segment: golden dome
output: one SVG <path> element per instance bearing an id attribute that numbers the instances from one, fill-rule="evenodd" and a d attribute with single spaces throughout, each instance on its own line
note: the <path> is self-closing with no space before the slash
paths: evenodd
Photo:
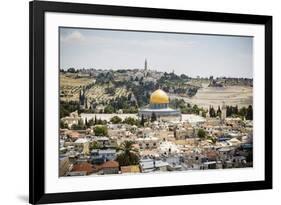
<path id="1" fill-rule="evenodd" d="M 151 94 L 150 99 L 150 104 L 165 104 L 169 103 L 169 98 L 167 94 L 163 90 L 159 89 L 155 91 Z"/>

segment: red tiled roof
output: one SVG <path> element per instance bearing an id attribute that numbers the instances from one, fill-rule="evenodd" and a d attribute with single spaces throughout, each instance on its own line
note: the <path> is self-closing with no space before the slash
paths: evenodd
<path id="1" fill-rule="evenodd" d="M 80 164 L 75 164 L 73 167 L 72 171 L 86 171 L 87 173 L 88 174 L 93 172 L 94 170 L 92 164 L 86 163 L 82 163 Z"/>
<path id="2" fill-rule="evenodd" d="M 76 131 L 69 131 L 66 133 L 69 137 L 74 138 L 79 138 L 80 136 L 80 134 Z"/>
<path id="3" fill-rule="evenodd" d="M 103 169 L 104 168 L 119 168 L 119 163 L 116 161 L 111 161 L 113 160 L 109 161 L 108 161 L 104 163 L 101 165 Z"/>
<path id="4" fill-rule="evenodd" d="M 207 154 L 206 154 L 208 158 L 216 158 L 218 154 L 214 151 L 209 151 L 211 152 L 207 152 Z"/>

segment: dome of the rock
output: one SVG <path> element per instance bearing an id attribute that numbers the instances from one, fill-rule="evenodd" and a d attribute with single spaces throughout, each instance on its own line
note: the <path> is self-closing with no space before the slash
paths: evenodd
<path id="1" fill-rule="evenodd" d="M 151 94 L 150 99 L 150 104 L 168 104 L 169 102 L 169 98 L 167 94 L 163 90 L 159 89 L 155 91 Z"/>
<path id="2" fill-rule="evenodd" d="M 148 105 L 144 107 L 140 108 L 139 112 L 139 116 L 141 116 L 147 119 L 150 119 L 152 115 L 155 115 L 157 119 L 163 119 L 170 120 L 179 119 L 181 116 L 181 114 L 179 110 L 176 110 L 169 107 L 169 96 L 163 90 L 159 89 L 152 93 L 149 100 L 150 100 L 149 105 Z"/>

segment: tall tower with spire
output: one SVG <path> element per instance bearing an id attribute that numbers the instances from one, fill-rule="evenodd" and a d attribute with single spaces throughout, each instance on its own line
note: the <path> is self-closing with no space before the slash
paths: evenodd
<path id="1" fill-rule="evenodd" d="M 146 77 L 148 72 L 147 69 L 147 59 L 145 57 L 144 70 L 144 77 Z"/>
<path id="2" fill-rule="evenodd" d="M 145 59 L 144 70 L 147 71 L 147 59 Z"/>

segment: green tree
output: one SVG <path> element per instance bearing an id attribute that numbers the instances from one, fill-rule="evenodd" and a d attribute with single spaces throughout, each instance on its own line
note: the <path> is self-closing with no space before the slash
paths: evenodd
<path id="1" fill-rule="evenodd" d="M 202 113 L 202 117 L 205 117 L 206 118 L 207 111 L 203 110 Z"/>
<path id="2" fill-rule="evenodd" d="M 232 111 L 230 106 L 226 106 L 226 117 L 230 117 L 232 115 Z"/>
<path id="3" fill-rule="evenodd" d="M 79 110 L 79 103 L 75 101 L 71 101 L 67 102 L 65 101 L 60 101 L 60 118 L 67 116 L 69 116 L 70 113 L 75 111 L 78 110 Z"/>
<path id="4" fill-rule="evenodd" d="M 107 136 L 108 132 L 107 126 L 99 125 L 98 125 L 94 127 L 94 132 L 96 136 Z"/>
<path id="5" fill-rule="evenodd" d="M 107 121 L 105 120 L 101 120 L 100 118 L 98 119 L 97 119 L 95 124 L 98 125 L 106 125 L 107 123 Z"/>
<path id="6" fill-rule="evenodd" d="M 253 150 L 249 150 L 246 157 L 246 160 L 248 163 L 252 163 L 253 161 Z"/>
<path id="7" fill-rule="evenodd" d="M 143 115 L 142 113 L 141 119 L 141 123 L 140 121 L 141 126 L 144 126 L 145 120 Z"/>
<path id="8" fill-rule="evenodd" d="M 214 144 L 217 142 L 217 138 L 212 136 L 208 136 L 207 139 L 212 141 L 213 145 Z"/>
<path id="9" fill-rule="evenodd" d="M 218 106 L 217 115 L 218 116 L 221 118 L 222 110 L 221 112 L 220 106 Z"/>
<path id="10" fill-rule="evenodd" d="M 176 133 L 177 129 L 175 126 L 173 130 L 174 137 L 176 140 L 177 136 L 177 131 Z"/>
<path id="11" fill-rule="evenodd" d="M 78 122 L 78 124 L 73 124 L 71 127 L 71 129 L 76 130 L 81 130 L 86 129 L 86 127 L 82 119 L 81 118 Z"/>
<path id="12" fill-rule="evenodd" d="M 233 108 L 234 110 L 234 114 L 236 114 L 237 116 L 238 112 L 238 106 L 237 105 Z"/>
<path id="13" fill-rule="evenodd" d="M 227 117 L 232 117 L 233 116 L 237 117 L 238 114 L 239 116 L 238 106 L 237 105 L 235 106 L 227 106 L 226 109 L 227 107 L 226 113 Z"/>
<path id="14" fill-rule="evenodd" d="M 110 122 L 114 124 L 118 124 L 122 122 L 122 119 L 119 117 L 117 116 L 115 116 L 111 118 L 110 121 Z"/>
<path id="15" fill-rule="evenodd" d="M 246 117 L 247 113 L 247 108 L 245 107 L 243 107 L 239 110 L 238 115 L 241 116 L 242 118 L 245 117 Z"/>
<path id="16" fill-rule="evenodd" d="M 67 71 L 67 72 L 72 73 L 76 73 L 76 72 L 75 68 L 69 68 Z"/>
<path id="17" fill-rule="evenodd" d="M 90 127 L 94 125 L 94 121 L 92 117 L 88 122 L 88 127 Z"/>
<path id="18" fill-rule="evenodd" d="M 121 153 L 118 155 L 116 160 L 118 161 L 120 166 L 138 165 L 139 161 L 139 159 L 138 150 L 133 148 L 134 141 L 124 141 L 119 148 L 120 151 L 121 149 Z"/>
<path id="19" fill-rule="evenodd" d="M 68 128 L 68 125 L 66 123 L 65 124 L 63 120 L 60 120 L 60 127 L 61 129 Z"/>
<path id="20" fill-rule="evenodd" d="M 78 122 L 78 126 L 81 128 L 85 128 L 85 125 L 82 119 L 79 119 Z"/>
<path id="21" fill-rule="evenodd" d="M 131 125 L 137 125 L 137 127 L 140 123 L 139 120 L 136 119 L 131 117 L 126 117 L 123 121 L 123 123 Z"/>
<path id="22" fill-rule="evenodd" d="M 138 110 L 135 106 L 131 106 L 128 108 L 123 109 L 123 113 L 137 113 L 138 111 Z"/>
<path id="23" fill-rule="evenodd" d="M 249 105 L 247 110 L 246 119 L 249 120 L 253 120 L 253 109 L 251 105 Z"/>
<path id="24" fill-rule="evenodd" d="M 98 124 L 97 123 L 97 119 L 96 114 L 94 120 L 94 125 Z"/>
<path id="25" fill-rule="evenodd" d="M 153 112 L 151 116 L 151 122 L 153 122 L 157 120 L 156 114 Z"/>
<path id="26" fill-rule="evenodd" d="M 114 107 L 111 105 L 107 105 L 104 110 L 104 113 L 114 113 Z"/>
<path id="27" fill-rule="evenodd" d="M 199 129 L 197 134 L 200 139 L 204 139 L 206 136 L 206 131 L 205 133 L 204 129 Z"/>
<path id="28" fill-rule="evenodd" d="M 211 106 L 210 105 L 209 112 L 210 117 L 216 117 L 216 113 L 215 109 Z"/>
<path id="29" fill-rule="evenodd" d="M 95 142 L 92 143 L 91 148 L 92 149 L 101 149 L 102 148 L 99 143 L 95 141 Z"/>
<path id="30" fill-rule="evenodd" d="M 194 105 L 192 109 L 193 111 L 193 113 L 198 114 L 199 114 L 200 111 L 197 105 Z"/>
<path id="31" fill-rule="evenodd" d="M 85 127 L 88 127 L 88 121 L 86 117 L 85 120 Z"/>

